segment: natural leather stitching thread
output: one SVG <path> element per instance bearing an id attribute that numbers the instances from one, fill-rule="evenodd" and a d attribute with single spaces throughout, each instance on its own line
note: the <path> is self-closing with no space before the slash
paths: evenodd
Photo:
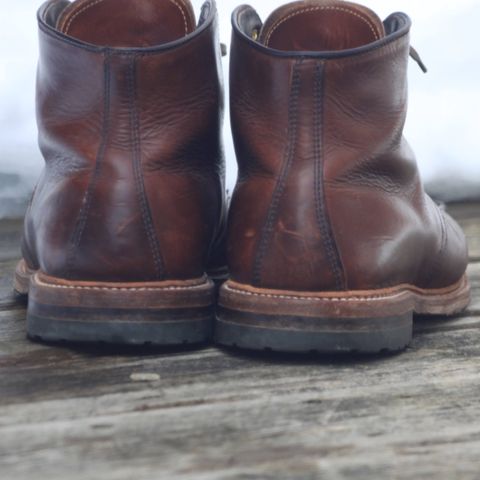
<path id="1" fill-rule="evenodd" d="M 103 123 L 100 144 L 91 178 L 83 199 L 82 207 L 79 213 L 74 232 L 71 240 L 70 249 L 67 258 L 67 276 L 73 267 L 76 253 L 76 251 L 80 245 L 86 226 L 92 202 L 93 192 L 96 185 L 103 161 L 106 149 L 108 135 L 110 128 L 110 101 L 111 97 L 110 88 L 110 57 L 108 53 L 104 57 L 104 102 Z"/>
<path id="2" fill-rule="evenodd" d="M 99 287 L 77 286 L 60 285 L 50 284 L 43 282 L 35 275 L 35 282 L 39 285 L 45 287 L 57 289 L 79 290 L 98 291 L 112 291 L 135 292 L 148 292 L 171 291 L 189 291 L 203 288 L 210 285 L 208 282 L 199 285 L 180 287 L 182 286 L 158 287 L 159 288 L 151 287 Z"/>
<path id="3" fill-rule="evenodd" d="M 404 46 L 399 44 L 406 40 L 409 42 L 409 31 L 406 32 L 392 40 L 386 37 L 385 38 L 382 44 L 357 53 L 336 57 L 323 57 L 322 54 L 310 53 L 306 55 L 302 52 L 302 56 L 309 59 L 316 58 L 321 58 L 327 61 L 332 61 L 346 63 L 358 63 L 366 57 L 378 54 L 378 56 L 395 53 Z M 265 51 L 266 46 L 257 43 L 244 35 L 238 37 L 242 42 L 246 42 L 250 47 L 253 43 L 257 51 L 262 54 L 272 56 L 271 52 Z M 279 58 L 290 59 L 297 58 L 299 55 L 294 52 L 287 53 L 283 52 Z M 272 55 L 275 57 L 279 55 Z M 82 48 L 86 48 L 84 45 Z"/>
<path id="4" fill-rule="evenodd" d="M 300 67 L 303 62 L 303 57 L 295 62 L 289 102 L 289 111 L 288 116 L 289 130 L 287 142 L 287 147 L 285 151 L 285 157 L 280 176 L 275 188 L 269 209 L 266 223 L 261 236 L 259 248 L 254 265 L 253 280 L 257 285 L 261 280 L 261 270 L 270 238 L 272 233 L 274 221 L 277 217 L 279 203 L 285 188 L 286 179 L 289 173 L 293 160 L 296 149 L 297 135 L 298 109 L 298 101 L 301 83 Z"/>
<path id="5" fill-rule="evenodd" d="M 92 7 L 104 1 L 105 0 L 94 0 L 93 2 L 89 3 L 88 3 L 72 16 L 67 23 L 64 29 L 64 34 L 68 34 L 70 28 L 74 20 L 79 16 Z"/>
<path id="6" fill-rule="evenodd" d="M 47 18 L 50 12 L 55 5 L 55 3 L 53 2 L 45 9 L 44 14 L 44 18 Z"/>
<path id="7" fill-rule="evenodd" d="M 324 64 L 320 62 L 316 64 L 315 73 L 314 110 L 314 153 L 315 157 L 314 190 L 317 220 L 319 225 L 322 238 L 323 245 L 326 252 L 330 266 L 333 272 L 337 289 L 343 289 L 345 285 L 343 267 L 335 241 L 330 221 L 327 210 L 324 180 L 324 171 L 325 165 L 323 155 L 324 131 L 323 124 L 324 72 Z"/>
<path id="8" fill-rule="evenodd" d="M 456 291 L 465 286 L 465 279 L 463 278 L 449 291 L 444 291 L 444 289 L 439 289 L 437 293 L 433 290 L 423 290 L 407 285 L 399 286 L 397 291 L 393 290 L 390 294 L 366 296 L 344 297 L 317 297 L 280 295 L 244 291 L 227 285 L 224 288 L 229 291 L 242 295 L 267 298 L 276 299 L 297 300 L 301 300 L 325 302 L 340 302 L 359 301 L 363 302 L 374 301 L 392 297 L 396 295 L 408 293 L 421 294 L 430 296 L 441 295 L 446 295 L 456 293 Z"/>
<path id="9" fill-rule="evenodd" d="M 107 50 L 111 56 L 123 56 L 129 54 L 128 50 L 120 48 L 112 48 L 100 47 L 79 41 L 70 37 L 60 36 L 56 30 L 44 23 L 44 18 L 41 18 L 38 26 L 40 31 L 51 38 L 78 49 L 96 54 L 102 54 Z M 161 55 L 178 47 L 184 43 L 175 42 L 175 45 L 169 44 L 151 47 L 145 47 L 142 51 L 138 53 L 138 57 L 154 56 Z M 210 23 L 197 35 L 200 37 L 207 34 L 212 28 L 213 23 L 210 19 Z M 195 36 L 191 41 L 198 39 Z"/>
<path id="10" fill-rule="evenodd" d="M 352 10 L 345 8 L 341 7 L 327 6 L 318 7 L 304 8 L 293 12 L 286 17 L 280 20 L 273 26 L 268 35 L 265 43 L 267 47 L 268 46 L 272 36 L 275 31 L 284 23 L 290 19 L 303 13 L 326 10 L 341 11 L 345 13 L 348 13 L 360 19 L 367 24 L 370 29 L 374 35 L 376 40 L 380 39 L 380 34 L 369 20 L 369 19 Z"/>
<path id="11" fill-rule="evenodd" d="M 140 203 L 143 221 L 147 235 L 155 267 L 157 278 L 162 278 L 164 274 L 164 266 L 159 243 L 153 223 L 153 219 L 145 188 L 140 157 L 140 142 L 139 133 L 140 129 L 139 118 L 137 108 L 136 84 L 135 80 L 136 74 L 136 57 L 132 56 L 129 75 L 130 105 L 132 129 L 133 164 L 136 187 Z"/>
<path id="12" fill-rule="evenodd" d="M 264 294 L 250 292 L 246 292 L 228 287 L 228 290 L 240 294 L 244 295 L 260 297 L 276 299 L 299 300 L 317 301 L 324 302 L 337 302 L 360 301 L 365 302 L 369 301 L 373 301 L 381 299 L 390 298 L 391 295 L 376 296 L 368 297 L 351 297 L 347 298 L 337 297 L 327 297 L 323 298 L 315 297 L 302 297 L 282 295 Z"/>
<path id="13" fill-rule="evenodd" d="M 152 288 L 122 288 L 94 287 L 77 287 L 69 286 L 51 285 L 47 285 L 48 288 L 61 289 L 79 290 L 98 291 L 113 291 L 136 292 L 143 292 L 176 291 L 185 291 L 197 289 L 200 289 L 200 286 L 190 287 L 174 287 Z"/>
<path id="14" fill-rule="evenodd" d="M 185 31 L 185 35 L 189 34 L 188 33 L 188 24 L 186 14 L 184 10 L 180 5 L 179 3 L 178 3 L 174 0 L 170 0 L 180 11 L 182 15 L 184 21 Z M 182 2 L 182 6 L 186 9 L 186 5 Z"/>
<path id="15" fill-rule="evenodd" d="M 72 15 L 64 29 L 64 34 L 68 34 L 70 28 L 74 20 L 80 15 L 92 7 L 104 1 L 105 0 L 95 0 L 91 3 L 86 5 L 73 15 Z M 168 0 L 178 8 L 183 18 L 185 30 L 185 35 L 189 34 L 188 33 L 188 24 L 187 17 L 185 11 L 181 6 L 186 8 L 185 4 L 180 5 L 176 0 Z"/>

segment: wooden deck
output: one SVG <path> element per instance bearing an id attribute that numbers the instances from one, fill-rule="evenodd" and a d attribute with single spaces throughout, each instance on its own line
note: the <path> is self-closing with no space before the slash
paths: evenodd
<path id="1" fill-rule="evenodd" d="M 389 357 L 323 358 L 244 354 L 210 348 L 199 350 L 140 351 L 99 347 L 51 347 L 29 342 L 25 337 L 25 308 L 15 303 L 11 293 L 11 273 L 18 257 L 20 222 L 0 223 L 0 480 L 36 479 L 170 480 L 183 479 L 213 480 L 286 479 L 416 479 L 480 479 L 480 204 L 453 205 L 448 210 L 460 220 L 467 232 L 471 248 L 470 272 L 474 296 L 469 312 L 454 319 L 417 320 L 415 341 L 404 354 Z"/>

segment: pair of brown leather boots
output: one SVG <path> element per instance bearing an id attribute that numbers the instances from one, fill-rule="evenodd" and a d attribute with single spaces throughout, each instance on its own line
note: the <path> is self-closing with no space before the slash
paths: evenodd
<path id="1" fill-rule="evenodd" d="M 213 0 L 205 1 L 198 24 L 189 0 L 50 0 L 39 10 L 40 56 L 38 75 L 38 117 L 41 150 L 47 162 L 26 217 L 22 260 L 16 271 L 15 290 L 29 295 L 28 334 L 45 340 L 98 341 L 128 344 L 174 345 L 205 342 L 214 335 L 220 344 L 256 349 L 307 352 L 402 350 L 412 339 L 412 314 L 455 314 L 469 305 L 466 241 L 458 225 L 424 194 L 414 156 L 402 135 L 406 114 L 410 19 L 399 12 L 382 21 L 368 8 L 337 0 L 305 0 L 280 7 L 263 24 L 253 7 L 243 6 L 234 11 L 231 56 L 231 112 L 239 175 L 227 219 L 222 139 L 223 92 L 216 6 Z"/>

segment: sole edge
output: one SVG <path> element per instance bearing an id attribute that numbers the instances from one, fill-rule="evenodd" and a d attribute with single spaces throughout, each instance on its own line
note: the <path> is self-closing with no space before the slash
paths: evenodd
<path id="1" fill-rule="evenodd" d="M 465 275 L 462 280 L 450 288 L 420 292 L 419 288 L 402 286 L 384 290 L 340 293 L 336 292 L 314 293 L 281 292 L 240 285 L 229 281 L 221 290 L 214 341 L 221 345 L 252 350 L 268 350 L 293 353 L 367 353 L 396 352 L 404 350 L 412 342 L 414 314 L 429 315 L 450 315 L 459 313 L 466 309 L 470 301 L 470 288 L 468 279 Z"/>

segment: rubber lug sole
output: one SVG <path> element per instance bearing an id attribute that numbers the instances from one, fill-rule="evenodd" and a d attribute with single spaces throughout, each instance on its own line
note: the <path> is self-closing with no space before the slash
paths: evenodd
<path id="1" fill-rule="evenodd" d="M 412 340 L 414 315 L 453 315 L 461 312 L 470 304 L 470 287 L 466 275 L 460 282 L 448 288 L 436 290 L 424 290 L 407 285 L 382 290 L 345 292 L 306 293 L 261 289 L 229 281 L 220 290 L 215 337 L 215 341 L 221 345 L 253 350 L 269 350 L 282 352 L 331 354 L 344 352 L 371 354 L 385 352 L 397 352 L 406 348 Z"/>
<path id="2" fill-rule="evenodd" d="M 105 343 L 121 345 L 135 345 L 170 346 L 202 344 L 211 340 L 214 326 L 216 289 L 214 282 L 207 277 L 189 281 L 124 284 L 88 282 L 73 282 L 52 277 L 28 269 L 23 261 L 18 264 L 15 274 L 14 287 L 18 295 L 28 295 L 27 322 L 27 332 L 29 337 L 48 342 L 70 342 Z"/>

